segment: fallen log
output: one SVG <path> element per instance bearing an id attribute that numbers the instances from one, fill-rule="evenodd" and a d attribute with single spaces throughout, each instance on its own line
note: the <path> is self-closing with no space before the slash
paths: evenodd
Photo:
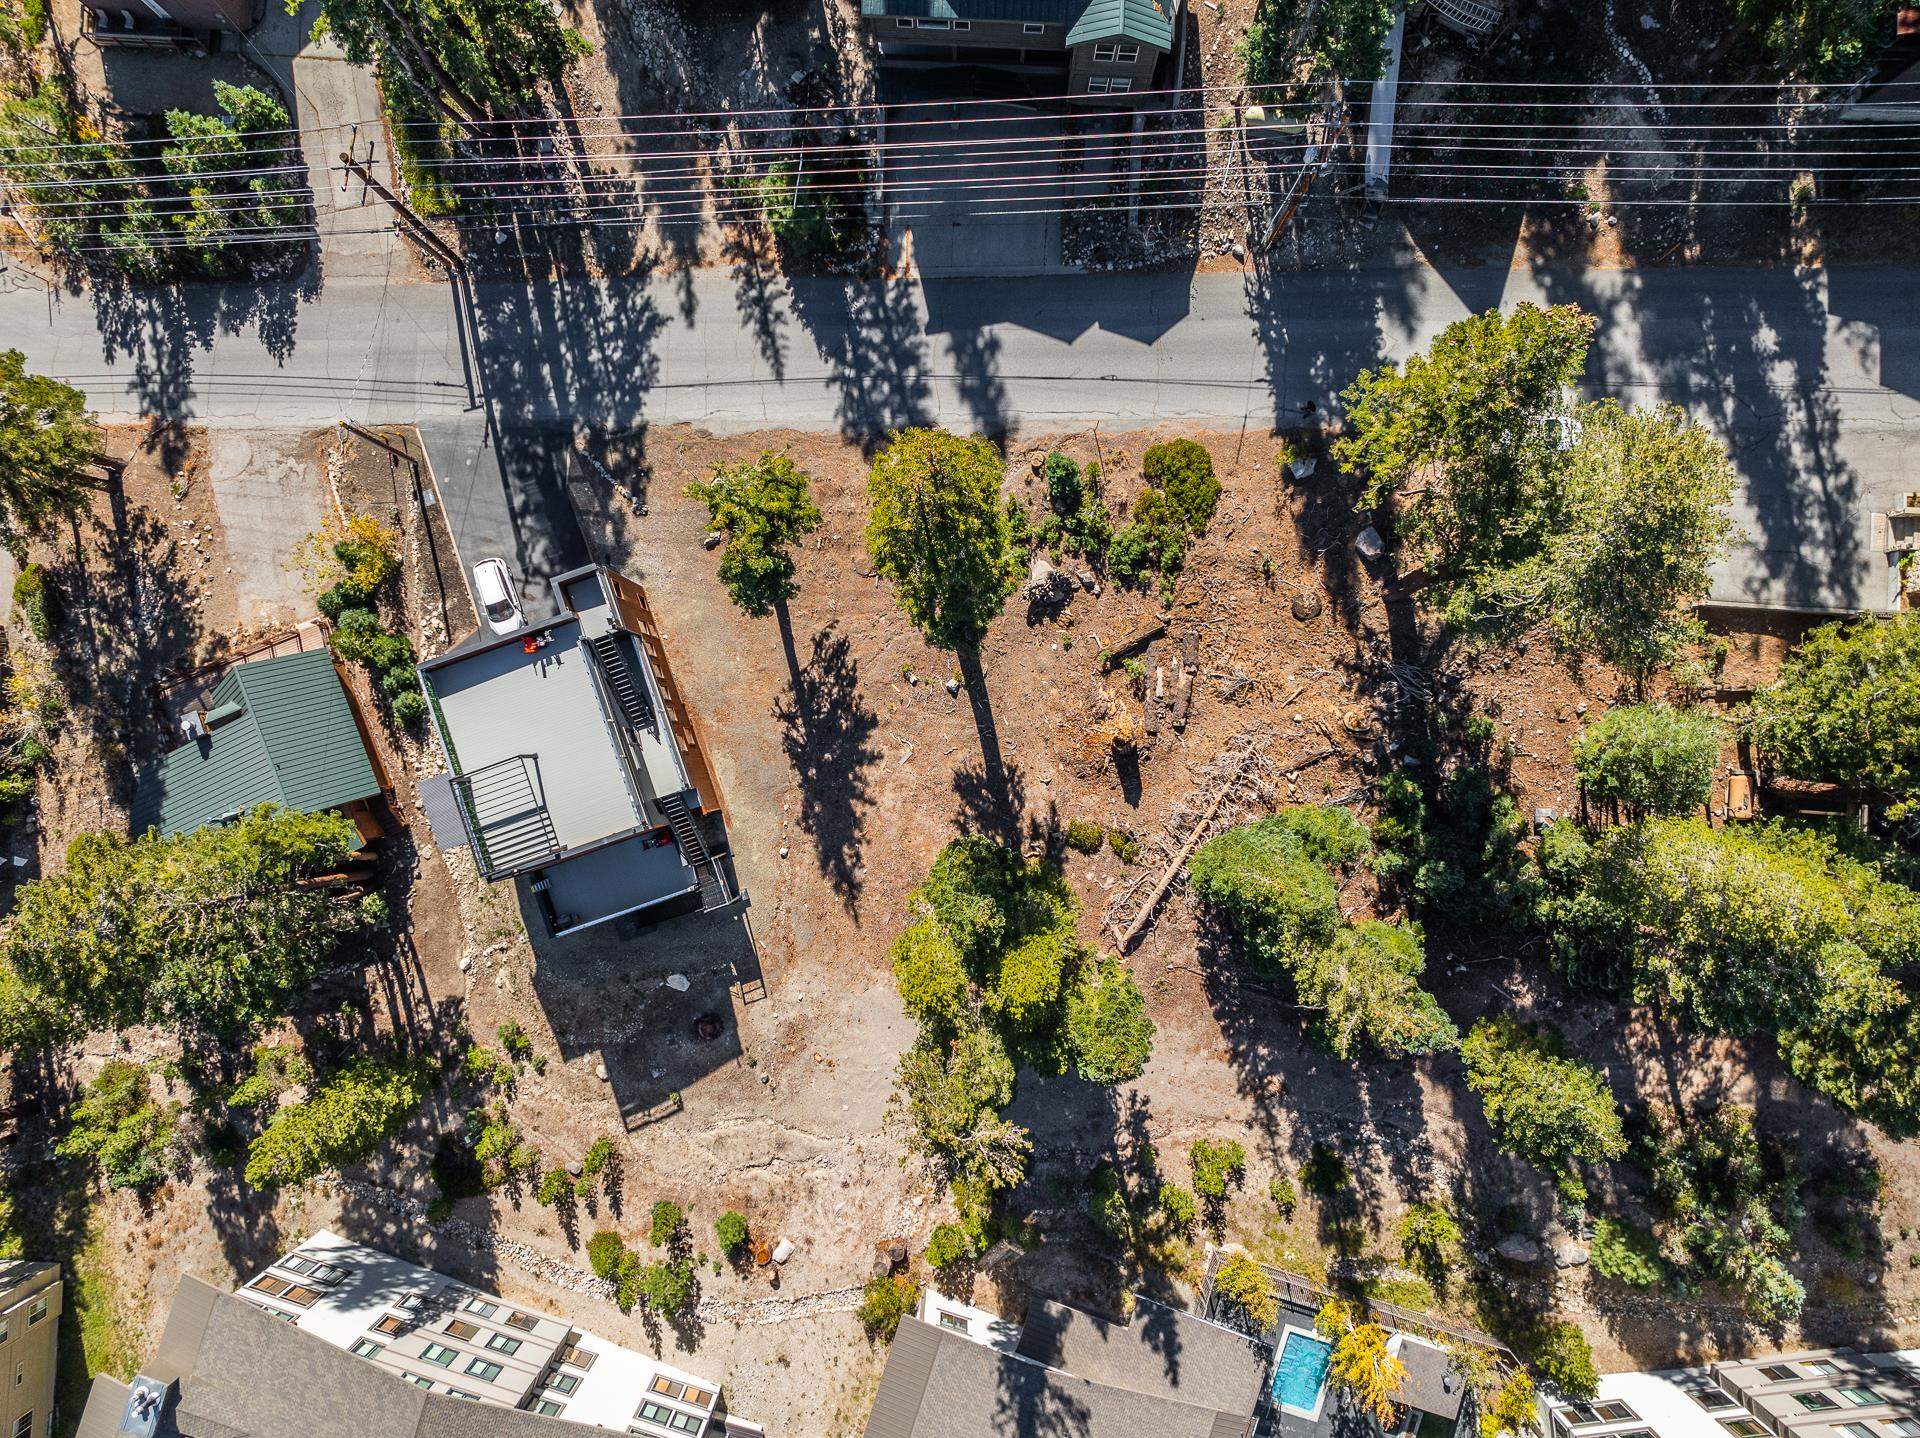
<path id="1" fill-rule="evenodd" d="M 1118 667 L 1128 657 L 1143 649 L 1167 632 L 1167 622 L 1162 620 L 1117 642 L 1100 653 L 1100 661 L 1103 672 L 1109 672 Z"/>

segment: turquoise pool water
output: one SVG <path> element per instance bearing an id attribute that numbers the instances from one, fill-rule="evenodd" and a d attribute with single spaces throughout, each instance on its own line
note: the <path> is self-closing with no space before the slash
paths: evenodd
<path id="1" fill-rule="evenodd" d="M 1272 1379 L 1271 1392 L 1273 1399 L 1284 1408 L 1309 1416 L 1317 1413 L 1332 1351 L 1331 1343 L 1299 1330 L 1289 1329 L 1285 1334 Z"/>

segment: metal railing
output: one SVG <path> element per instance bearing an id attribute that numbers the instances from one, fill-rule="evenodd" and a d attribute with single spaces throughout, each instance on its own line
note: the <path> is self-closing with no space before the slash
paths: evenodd
<path id="1" fill-rule="evenodd" d="M 472 843 L 477 866 L 484 877 L 491 880 L 543 865 L 562 852 L 545 802 L 537 756 L 523 753 L 454 777 L 451 782 Z"/>

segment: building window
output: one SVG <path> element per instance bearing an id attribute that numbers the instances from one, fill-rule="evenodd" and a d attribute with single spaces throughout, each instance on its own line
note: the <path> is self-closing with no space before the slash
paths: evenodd
<path id="1" fill-rule="evenodd" d="M 310 1306 L 321 1296 L 318 1290 L 302 1285 L 293 1285 L 287 1289 L 282 1296 L 285 1301 L 300 1307 Z"/>
<path id="2" fill-rule="evenodd" d="M 467 1400 L 477 1402 L 481 1401 L 480 1396 L 448 1385 L 446 1391 L 448 1395 Z"/>
<path id="3" fill-rule="evenodd" d="M 406 1332 L 409 1327 L 408 1320 L 396 1315 L 385 1315 L 374 1326 L 375 1331 L 388 1335 L 396 1335 Z"/>
<path id="4" fill-rule="evenodd" d="M 896 24 L 897 28 L 911 30 L 915 28 L 915 21 L 910 18 L 902 17 L 896 19 Z"/>
<path id="5" fill-rule="evenodd" d="M 537 1325 L 537 1318 L 532 1315 L 516 1311 L 508 1314 L 504 1321 L 508 1326 L 525 1331 L 533 1331 Z"/>
<path id="6" fill-rule="evenodd" d="M 1809 1411 L 1824 1411 L 1839 1408 L 1839 1403 L 1829 1394 L 1818 1390 L 1794 1395 L 1803 1408 Z"/>
<path id="7" fill-rule="evenodd" d="M 1711 1412 L 1727 1409 L 1738 1406 L 1718 1389 L 1710 1387 L 1688 1387 L 1686 1391 L 1690 1399 L 1701 1408 Z"/>
<path id="8" fill-rule="evenodd" d="M 1871 1387 L 1855 1386 L 1838 1389 L 1841 1397 L 1854 1406 L 1872 1406 L 1883 1402 L 1879 1394 Z"/>
<path id="9" fill-rule="evenodd" d="M 938 1311 L 938 1322 L 940 1327 L 963 1333 L 968 1330 L 968 1322 L 962 1315 Z"/>
<path id="10" fill-rule="evenodd" d="M 280 1260 L 279 1267 L 301 1276 L 305 1276 L 311 1274 L 317 1266 L 313 1261 L 296 1254 L 288 1256 Z"/>
<path id="11" fill-rule="evenodd" d="M 410 1373 L 406 1373 L 401 1375 L 405 1381 L 422 1388 L 431 1388 L 433 1381 L 423 1376 Z"/>
<path id="12" fill-rule="evenodd" d="M 437 1343 L 428 1343 L 421 1355 L 422 1360 L 437 1366 L 449 1367 L 454 1359 L 459 1355 L 457 1350 Z"/>
<path id="13" fill-rule="evenodd" d="M 483 1318 L 492 1319 L 498 1311 L 496 1305 L 476 1297 L 467 1300 L 464 1306 L 467 1310 L 475 1313 Z"/>
<path id="14" fill-rule="evenodd" d="M 705 1421 L 704 1417 L 683 1413 L 649 1401 L 641 1405 L 637 1415 L 641 1420 L 672 1432 L 698 1432 Z"/>
<path id="15" fill-rule="evenodd" d="M 563 1411 L 563 1405 L 548 1399 L 536 1399 L 531 1406 L 530 1411 L 541 1416 L 559 1417 Z"/>
<path id="16" fill-rule="evenodd" d="M 35 1299 L 29 1310 L 28 1323 L 30 1327 L 46 1318 L 49 1310 L 48 1301 L 45 1297 Z"/>
<path id="17" fill-rule="evenodd" d="M 597 1356 L 591 1352 L 583 1350 L 576 1343 L 570 1342 L 556 1352 L 556 1361 L 574 1366 L 584 1371 L 591 1368 Z"/>
<path id="18" fill-rule="evenodd" d="M 314 1264 L 312 1276 L 315 1281 L 325 1286 L 333 1286 L 345 1279 L 349 1273 L 348 1269 L 334 1265 L 324 1264 Z"/>
<path id="19" fill-rule="evenodd" d="M 1733 1438 L 1761 1438 L 1766 1431 L 1762 1425 L 1750 1417 L 1738 1417 L 1721 1420 L 1722 1425 Z"/>
<path id="20" fill-rule="evenodd" d="M 1115 77 L 1110 80 L 1109 89 L 1111 93 L 1126 93 L 1131 91 L 1133 82 L 1131 78 Z"/>
<path id="21" fill-rule="evenodd" d="M 444 1331 L 449 1335 L 461 1340 L 472 1340 L 478 1335 L 480 1330 L 475 1324 L 459 1319 L 452 1319 L 447 1324 Z"/>
<path id="22" fill-rule="evenodd" d="M 578 1375 L 562 1373 L 556 1373 L 549 1376 L 546 1383 L 547 1389 L 568 1395 L 574 1392 L 580 1381 Z"/>
<path id="23" fill-rule="evenodd" d="M 286 1280 L 271 1274 L 263 1274 L 247 1286 L 254 1290 L 278 1297 L 294 1286 Z"/>
<path id="24" fill-rule="evenodd" d="M 1027 35 L 1044 34 L 1046 30 L 1045 23 L 1036 23 L 1028 22 L 1022 24 L 1022 34 Z"/>
<path id="25" fill-rule="evenodd" d="M 521 1346 L 521 1340 L 502 1334 L 495 1333 L 488 1338 L 485 1345 L 488 1349 L 499 1352 L 507 1356 L 515 1355 Z"/>
<path id="26" fill-rule="evenodd" d="M 1838 1431 L 1848 1438 L 1876 1438 L 1869 1424 L 1858 1422 L 1850 1422 L 1838 1425 Z"/>
<path id="27" fill-rule="evenodd" d="M 1136 63 L 1139 57 L 1139 49 L 1138 44 L 1115 43 L 1095 44 L 1093 55 L 1094 60 L 1099 63 Z"/>
<path id="28" fill-rule="evenodd" d="M 1784 1365 L 1771 1365 L 1762 1367 L 1759 1371 L 1761 1377 L 1772 1382 L 1780 1382 L 1793 1381 L 1799 1376 L 1792 1367 Z"/>
<path id="29" fill-rule="evenodd" d="M 1837 1364 L 1829 1360 L 1821 1359 L 1808 1362 L 1804 1365 L 1810 1374 L 1825 1377 L 1839 1376 L 1841 1369 Z"/>
<path id="30" fill-rule="evenodd" d="M 1920 1438 L 1920 1419 L 1903 1417 L 1888 1421 L 1885 1425 L 1888 1433 L 1894 1435 L 1894 1438 Z"/>
<path id="31" fill-rule="evenodd" d="M 363 1338 L 356 1341 L 350 1350 L 354 1355 L 372 1359 L 384 1351 L 384 1346 L 369 1339 Z"/>
<path id="32" fill-rule="evenodd" d="M 937 19 L 920 19 L 915 22 L 916 28 L 927 30 L 934 30 L 945 31 L 952 27 L 952 21 Z"/>
<path id="33" fill-rule="evenodd" d="M 1634 1420 L 1638 1416 L 1632 1408 L 1623 1402 L 1615 1401 L 1607 1401 L 1592 1405 L 1592 1410 L 1595 1415 L 1595 1421 L 1616 1422 Z"/>
<path id="34" fill-rule="evenodd" d="M 468 1363 L 464 1372 L 470 1375 L 480 1377 L 483 1381 L 491 1382 L 499 1378 L 503 1370 L 502 1365 L 475 1356 Z"/>
<path id="35" fill-rule="evenodd" d="M 13 1438 L 31 1438 L 34 1413 L 30 1410 L 17 1419 L 13 1432 Z"/>
<path id="36" fill-rule="evenodd" d="M 415 1292 L 407 1295 L 397 1302 L 396 1306 L 403 1310 L 415 1311 L 421 1308 L 425 1302 L 427 1296 L 426 1292 Z"/>

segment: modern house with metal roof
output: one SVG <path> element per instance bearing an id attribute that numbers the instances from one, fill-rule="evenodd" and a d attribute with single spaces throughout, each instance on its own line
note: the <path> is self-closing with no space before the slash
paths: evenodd
<path id="1" fill-rule="evenodd" d="M 718 1384 L 579 1329 L 569 1320 L 530 1309 L 322 1230 L 230 1294 L 187 1276 L 179 1285 L 156 1356 L 129 1385 L 98 1374 L 77 1430 L 85 1438 L 566 1438 L 568 1422 L 654 1438 L 763 1438 L 763 1428 L 727 1413 Z"/>
<path id="2" fill-rule="evenodd" d="M 865 1432 L 866 1438 L 1135 1438 L 1248 1438 L 1265 1364 L 1264 1350 L 1241 1333 L 1141 1296 L 1130 1322 L 1111 1322 L 1047 1299 L 1034 1305 L 1017 1331 L 930 1289 L 917 1316 L 902 1320 L 893 1340 Z"/>
<path id="3" fill-rule="evenodd" d="M 982 66 L 1030 75 L 1050 89 L 1060 85 L 1068 97 L 1097 103 L 1151 90 L 1161 59 L 1174 50 L 1177 28 L 1184 20 L 1181 0 L 861 0 L 861 25 L 873 41 L 882 63 L 901 67 Z"/>
<path id="4" fill-rule="evenodd" d="M 236 664 L 215 686 L 203 707 L 190 710 L 180 723 L 184 739 L 136 789 L 130 825 L 136 834 L 155 828 L 168 837 L 233 820 L 259 805 L 270 804 L 305 812 L 340 811 L 354 821 L 364 841 L 382 832 L 372 806 L 386 787 L 375 768 L 364 729 L 328 649 L 320 648 Z"/>
<path id="5" fill-rule="evenodd" d="M 673 680 L 659 629 L 640 586 L 605 568 L 588 565 L 551 580 L 558 613 L 503 636 L 478 637 L 418 667 L 449 772 L 422 783 L 421 796 L 437 840 L 447 849 L 468 844 L 480 873 L 489 880 L 524 878 L 551 934 L 559 937 L 629 913 L 655 918 L 726 907 L 738 901 L 728 868 L 725 818 L 705 746 Z"/>

